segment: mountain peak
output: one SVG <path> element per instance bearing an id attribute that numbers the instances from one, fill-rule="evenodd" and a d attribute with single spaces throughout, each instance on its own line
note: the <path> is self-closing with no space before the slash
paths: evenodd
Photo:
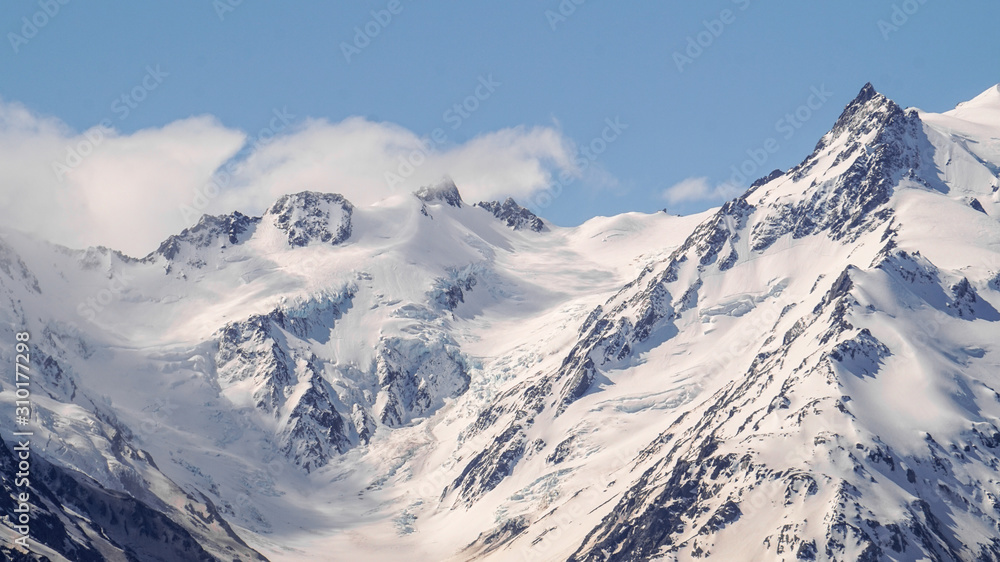
<path id="1" fill-rule="evenodd" d="M 886 121 L 894 114 L 902 114 L 902 109 L 893 101 L 876 91 L 870 82 L 865 84 L 856 96 L 845 108 L 830 132 L 835 138 L 845 131 L 856 131 L 859 126 L 864 130 L 869 130 L 873 120 Z M 883 115 L 887 119 L 882 119 Z"/>
<path id="2" fill-rule="evenodd" d="M 916 111 L 905 111 L 867 83 L 845 108 L 831 130 L 820 139 L 811 155 L 785 174 L 770 179 L 783 183 L 779 189 L 766 189 L 763 184 L 755 189 L 752 204 L 768 206 L 767 214 L 754 225 L 751 247 L 754 251 L 766 249 L 781 236 L 791 233 L 797 238 L 825 230 L 833 240 L 852 240 L 884 223 L 893 213 L 886 206 L 897 184 L 905 179 L 928 186 L 934 177 L 932 171 L 920 170 L 921 123 Z"/>
<path id="3" fill-rule="evenodd" d="M 350 237 L 353 205 L 339 194 L 306 191 L 298 193 L 283 195 L 267 209 L 262 217 L 248 216 L 236 211 L 228 215 L 203 215 L 197 224 L 184 229 L 181 233 L 169 237 L 153 252 L 143 260 L 151 260 L 160 255 L 169 262 L 183 262 L 195 267 L 202 267 L 206 264 L 204 252 L 212 247 L 216 251 L 231 245 L 240 245 L 253 237 L 259 225 L 265 220 L 287 236 L 288 243 L 293 247 L 304 246 L 315 240 L 336 245 Z"/>
<path id="4" fill-rule="evenodd" d="M 1000 84 L 992 86 L 970 100 L 960 103 L 953 109 L 944 113 L 944 115 L 961 119 L 970 122 L 995 127 L 1000 117 Z"/>
<path id="5" fill-rule="evenodd" d="M 341 194 L 310 191 L 300 192 L 282 195 L 265 211 L 264 216 L 273 215 L 278 215 L 290 208 L 298 208 L 304 210 L 309 210 L 318 207 L 325 203 L 333 203 L 344 204 L 353 207 Z"/>
<path id="6" fill-rule="evenodd" d="M 315 240 L 335 245 L 347 240 L 351 233 L 351 217 L 354 206 L 340 194 L 306 191 L 298 193 L 283 195 L 264 214 L 264 218 L 271 218 L 275 227 L 286 233 L 290 246 L 304 246 Z"/>
<path id="7" fill-rule="evenodd" d="M 796 167 L 789 171 L 795 179 L 800 179 L 807 173 L 814 169 L 821 159 L 821 155 L 831 150 L 839 152 L 832 161 L 834 166 L 849 159 L 853 159 L 865 145 L 874 150 L 877 145 L 895 145 L 899 143 L 901 135 L 913 134 L 915 130 L 911 121 L 917 119 L 915 113 L 905 111 L 893 101 L 875 90 L 871 83 L 866 83 L 852 101 L 846 106 L 829 132 L 819 140 L 812 154 Z"/>
<path id="8" fill-rule="evenodd" d="M 874 97 L 879 94 L 870 81 L 866 83 L 859 92 L 855 99 L 856 100 L 861 100 L 866 101 Z"/>
<path id="9" fill-rule="evenodd" d="M 260 217 L 249 217 L 237 211 L 229 215 L 222 215 L 214 216 L 206 214 L 193 226 L 185 229 L 179 234 L 168 237 L 155 251 L 148 255 L 145 259 L 150 259 L 159 254 L 168 260 L 176 260 L 183 252 L 185 247 L 198 248 L 204 248 L 227 244 L 239 244 L 246 239 L 260 220 Z"/>
<path id="10" fill-rule="evenodd" d="M 438 201 L 440 201 L 454 207 L 461 208 L 463 200 L 453 180 L 449 177 L 445 177 L 438 183 L 432 186 L 424 186 L 417 190 L 414 195 L 421 200 L 428 203 Z"/>
<path id="11" fill-rule="evenodd" d="M 964 109 L 980 107 L 1000 108 L 1000 84 L 995 84 L 984 91 L 969 101 L 958 103 L 955 109 Z"/>
<path id="12" fill-rule="evenodd" d="M 507 226 L 514 230 L 522 230 L 526 229 L 536 232 L 540 232 L 545 229 L 544 222 L 528 209 L 521 206 L 512 198 L 508 197 L 502 204 L 498 201 L 484 202 L 479 202 L 476 205 L 490 212 L 498 219 L 505 222 Z"/>

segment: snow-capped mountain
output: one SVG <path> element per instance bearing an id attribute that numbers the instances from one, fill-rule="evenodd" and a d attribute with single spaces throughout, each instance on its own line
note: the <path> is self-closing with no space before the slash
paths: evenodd
<path id="1" fill-rule="evenodd" d="M 27 329 L 32 347 L 32 546 L 51 560 L 675 560 L 1000 560 L 1000 156 L 1000 85 L 942 115 L 904 109 L 866 85 L 801 165 L 771 173 L 724 206 L 689 217 L 635 213 L 595 218 L 573 229 L 551 225 L 511 200 L 467 204 L 451 180 L 362 208 L 331 192 L 284 195 L 261 215 L 206 216 L 140 260 L 103 247 L 71 251 L 7 229 L 0 233 L 0 332 L 7 342 Z M 35 559 L 15 546 L 14 427 L 4 425 L 0 461 L 4 471 L 5 557 Z M 0 415 L 15 419 L 15 384 L 11 374 L 1 380 Z M 0 355 L 14 363 L 13 342 Z"/>

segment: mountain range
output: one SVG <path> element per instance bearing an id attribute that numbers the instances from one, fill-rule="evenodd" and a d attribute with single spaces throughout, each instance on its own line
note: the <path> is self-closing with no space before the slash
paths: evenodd
<path id="1" fill-rule="evenodd" d="M 554 226 L 511 199 L 468 204 L 450 179 L 361 208 L 336 193 L 301 192 L 282 196 L 261 215 L 206 216 L 140 259 L 103 247 L 68 249 L 10 229 L 0 231 L 0 353 L 7 365 L 14 364 L 16 333 L 30 333 L 31 423 L 2 427 L 1 554 L 12 560 L 515 560 L 611 562 L 659 560 L 1000 561 L 1000 92 L 1000 84 L 942 114 L 902 108 L 867 84 L 800 165 L 768 174 L 723 206 L 690 216 L 636 213 L 594 218 L 576 227 Z M 16 485 L 19 431 L 31 431 L 31 486 Z M 18 496 L 30 491 L 31 551 L 16 545 Z M 15 420 L 17 388 L 12 370 L 0 380 L 0 417 Z"/>

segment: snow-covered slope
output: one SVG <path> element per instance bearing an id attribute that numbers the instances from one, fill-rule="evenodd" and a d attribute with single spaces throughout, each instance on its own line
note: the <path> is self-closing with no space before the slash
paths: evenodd
<path id="1" fill-rule="evenodd" d="M 1000 560 L 1000 374 L 1000 223 L 1000 91 L 996 87 L 944 114 L 905 110 L 866 85 L 801 165 L 771 174 L 720 208 L 689 217 L 638 213 L 596 218 L 571 229 L 548 224 L 511 200 L 468 205 L 450 180 L 361 208 L 337 195 L 306 192 L 282 197 L 261 216 L 207 216 L 141 260 L 102 248 L 69 251 L 8 230 L 0 238 L 0 338 L 29 329 L 34 353 L 33 446 L 53 475 L 39 484 L 63 500 L 37 507 L 60 521 L 43 544 L 68 558 L 153 547 L 80 506 L 66 479 L 169 528 L 206 555 L 220 559 L 475 560 Z M 0 416 L 14 416 L 13 380 L 4 377 Z M 164 560 L 202 556 L 177 551 Z"/>

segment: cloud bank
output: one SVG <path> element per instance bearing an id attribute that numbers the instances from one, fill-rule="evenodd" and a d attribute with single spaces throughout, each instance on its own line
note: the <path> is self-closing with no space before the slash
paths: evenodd
<path id="1" fill-rule="evenodd" d="M 105 245 L 139 257 L 148 254 L 165 238 L 194 223 L 201 214 L 220 214 L 235 211 L 259 214 L 282 194 L 309 190 L 341 193 L 357 205 L 368 205 L 395 194 L 407 193 L 450 174 L 469 202 L 511 196 L 523 200 L 548 187 L 559 174 L 581 175 L 574 162 L 576 146 L 552 127 L 515 127 L 484 134 L 458 145 L 450 142 L 442 129 L 424 138 L 400 126 L 353 117 L 334 123 L 319 119 L 298 120 L 277 109 L 269 127 L 253 135 L 226 127 L 212 116 L 194 117 L 127 134 L 114 130 L 109 121 L 78 133 L 56 118 L 36 115 L 20 104 L 0 101 L 0 224 L 72 247 Z"/>

